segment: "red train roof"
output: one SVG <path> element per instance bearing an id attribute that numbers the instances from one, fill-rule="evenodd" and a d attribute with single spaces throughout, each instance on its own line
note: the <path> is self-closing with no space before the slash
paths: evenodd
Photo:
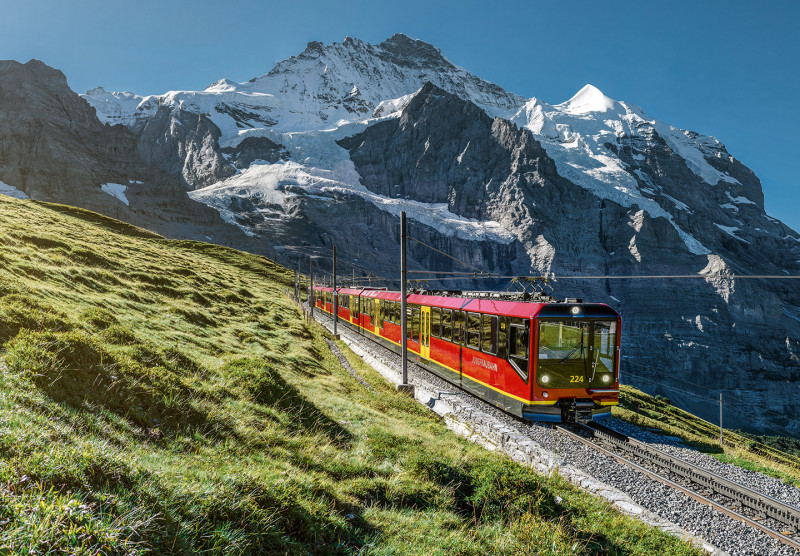
<path id="1" fill-rule="evenodd" d="M 429 295 L 410 293 L 407 299 L 407 303 L 467 311 L 502 315 L 523 318 L 536 318 L 544 307 L 559 306 L 567 307 L 572 304 L 561 303 L 557 304 L 477 298 Z M 401 298 L 400 292 L 383 290 L 368 290 L 342 288 L 338 290 L 340 294 L 351 295 L 357 295 L 362 297 L 387 300 L 399 302 Z M 604 304 L 578 304 L 584 306 L 588 305 L 605 308 L 614 313 L 613 309 Z M 317 290 L 332 292 L 332 288 L 314 286 Z"/>

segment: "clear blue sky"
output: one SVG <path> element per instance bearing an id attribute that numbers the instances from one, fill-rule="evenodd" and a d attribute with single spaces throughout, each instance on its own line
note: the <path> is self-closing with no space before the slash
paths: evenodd
<path id="1" fill-rule="evenodd" d="M 144 94 L 201 89 L 223 76 L 240 82 L 265 73 L 278 61 L 302 51 L 308 41 L 334 42 L 350 35 L 376 44 L 398 31 L 434 44 L 454 63 L 513 92 L 553 103 L 564 101 L 586 83 L 592 83 L 610 96 L 642 107 L 647 114 L 677 126 L 715 136 L 762 179 L 768 212 L 800 231 L 800 180 L 796 162 L 800 157 L 800 2 L 771 0 L 767 2 L 691 0 L 649 1 L 512 1 L 489 8 L 489 2 L 438 2 L 431 0 L 318 2 L 297 0 L 265 1 L 181 1 L 0 0 L 0 58 L 24 61 L 34 57 L 64 71 L 73 90 L 82 92 L 97 85 Z"/>

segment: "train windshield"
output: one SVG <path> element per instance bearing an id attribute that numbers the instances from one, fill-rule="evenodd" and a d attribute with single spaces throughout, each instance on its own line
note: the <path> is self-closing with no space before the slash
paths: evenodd
<path id="1" fill-rule="evenodd" d="M 543 388 L 580 388 L 590 387 L 597 388 L 613 386 L 616 352 L 617 323 L 613 321 L 581 320 L 571 320 L 557 321 L 541 321 L 539 325 L 537 377 L 537 383 Z"/>

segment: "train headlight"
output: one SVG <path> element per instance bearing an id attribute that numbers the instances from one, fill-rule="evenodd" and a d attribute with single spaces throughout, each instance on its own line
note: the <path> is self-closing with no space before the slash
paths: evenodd
<path id="1" fill-rule="evenodd" d="M 611 379 L 611 375 L 609 374 L 605 374 L 604 376 L 603 374 L 602 381 L 605 383 L 609 383 Z"/>
<path id="2" fill-rule="evenodd" d="M 541 376 L 541 381 L 543 384 L 547 384 L 548 383 L 550 379 L 549 375 L 545 375 L 547 374 Z"/>
<path id="3" fill-rule="evenodd" d="M 543 390 L 542 395 L 544 398 L 548 398 L 549 396 L 548 392 L 544 391 Z"/>
<path id="4" fill-rule="evenodd" d="M 579 313 L 580 309 L 578 306 L 572 306 L 571 308 L 571 312 L 573 315 L 577 315 Z"/>

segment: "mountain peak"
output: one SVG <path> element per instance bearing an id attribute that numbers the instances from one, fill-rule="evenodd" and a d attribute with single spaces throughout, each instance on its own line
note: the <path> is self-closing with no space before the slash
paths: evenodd
<path id="1" fill-rule="evenodd" d="M 586 84 L 568 101 L 556 106 L 567 112 L 578 114 L 594 112 L 605 112 L 614 108 L 618 103 L 613 99 L 607 96 L 596 87 L 590 84 Z"/>
<path id="2" fill-rule="evenodd" d="M 436 66 L 449 63 L 438 48 L 427 42 L 409 37 L 401 33 L 397 33 L 376 46 L 380 48 L 392 58 L 395 63 L 399 63 L 403 65 L 416 65 L 415 62 L 421 65 L 428 66 Z"/>

